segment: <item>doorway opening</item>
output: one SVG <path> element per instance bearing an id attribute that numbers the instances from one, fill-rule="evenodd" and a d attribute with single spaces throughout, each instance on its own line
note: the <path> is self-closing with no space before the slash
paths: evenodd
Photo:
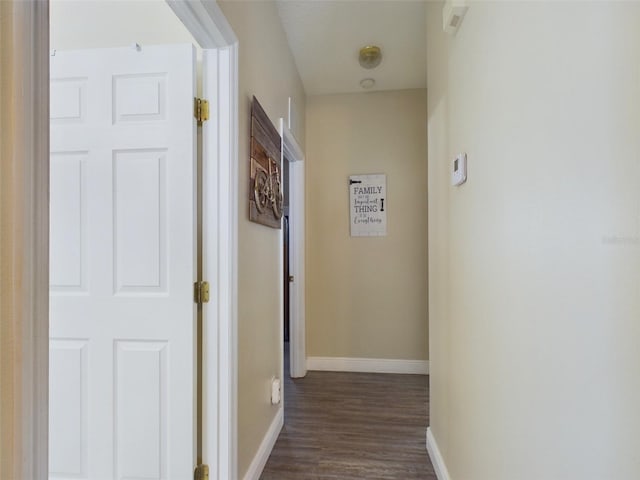
<path id="1" fill-rule="evenodd" d="M 237 207 L 235 203 L 237 140 L 237 41 L 220 10 L 200 2 L 59 2 L 51 2 L 51 194 L 50 426 L 50 476 L 189 478 L 195 465 L 208 462 L 212 479 L 236 477 L 235 326 Z M 195 149 L 194 97 L 202 97 L 201 91 L 210 99 L 214 121 L 198 130 L 198 156 Z M 216 306 L 194 304 L 194 281 L 204 278 L 213 283 Z M 218 327 L 213 331 L 196 322 L 196 312 Z M 195 362 L 197 344 L 203 344 L 201 361 Z M 196 70 L 194 44 L 198 44 L 199 65 Z M 99 28 L 118 23 L 118 30 Z"/>
<path id="2" fill-rule="evenodd" d="M 197 349 L 197 321 L 191 286 L 197 278 L 200 240 L 197 231 L 198 168 L 193 98 L 197 96 L 196 57 L 190 34 L 166 3 L 152 2 L 141 12 L 127 3 L 111 4 L 92 3 L 74 4 L 52 2 L 50 86 L 50 318 L 49 477 L 183 477 L 194 469 L 196 455 L 201 458 L 196 409 L 201 401 L 196 392 L 199 376 L 194 358 L 202 352 Z M 154 45 L 151 36 L 135 28 L 98 30 L 111 16 L 134 22 L 142 14 L 149 15 L 189 43 Z M 137 43 L 126 46 L 128 34 L 137 36 Z"/>
<path id="3" fill-rule="evenodd" d="M 23 81 L 23 94 L 14 96 L 16 132 L 9 132 L 16 152 L 25 152 L 19 159 L 24 167 L 24 185 L 16 186 L 15 198 L 20 198 L 22 208 L 16 210 L 16 220 L 31 227 L 19 231 L 14 238 L 21 238 L 26 253 L 18 259 L 20 269 L 24 267 L 24 277 L 14 291 L 31 306 L 16 320 L 24 327 L 10 332 L 21 362 L 8 362 L 5 370 L 19 380 L 22 388 L 7 392 L 7 403 L 24 406 L 24 413 L 10 419 L 15 428 L 14 456 L 8 456 L 3 466 L 10 472 L 20 472 L 20 478 L 45 478 L 49 469 L 47 464 L 49 441 L 48 431 L 49 383 L 48 301 L 49 225 L 49 99 L 50 2 L 10 2 L 8 7 L 18 14 L 7 16 L 8 31 L 20 40 L 6 45 L 11 59 L 8 76 Z M 214 308 L 204 305 L 203 310 L 216 324 L 215 332 L 204 330 L 205 344 L 215 346 L 217 355 L 205 356 L 204 413 L 206 431 L 212 434 L 203 445 L 203 460 L 210 464 L 211 479 L 237 478 L 236 443 L 236 415 L 237 243 L 237 119 L 238 87 L 237 70 L 238 48 L 237 39 L 217 4 L 203 0 L 174 0 L 168 4 L 196 40 L 205 50 L 203 69 L 214 73 L 203 83 L 203 90 L 214 102 L 218 125 L 214 134 L 204 133 L 204 153 L 208 167 L 203 174 L 205 199 L 215 199 L 203 213 L 204 232 L 205 272 L 221 281 L 211 291 L 219 300 Z M 68 169 L 58 169 L 63 184 L 67 181 L 76 189 L 58 188 L 57 196 L 69 200 L 91 192 L 76 188 L 83 181 L 83 150 L 76 150 L 73 156 L 63 147 L 58 158 Z M 82 84 L 86 77 L 79 76 L 57 86 L 66 91 L 71 102 L 56 105 L 60 120 L 72 121 L 84 118 Z M 120 94 L 133 96 L 133 102 L 124 102 L 117 120 L 123 121 L 131 111 L 128 107 L 152 109 L 152 94 L 135 98 L 130 87 L 141 79 L 124 75 L 118 85 Z M 123 298 L 127 297 L 126 287 L 140 287 L 133 281 L 138 273 L 131 262 L 119 268 L 123 282 L 110 284 L 114 292 L 118 287 Z M 86 381 L 100 382 L 102 378 L 90 378 L 79 365 L 83 362 L 83 349 L 78 343 L 76 353 L 69 355 L 68 362 Z M 123 163 L 132 147 L 124 146 L 110 165 L 122 163 L 125 169 L 144 170 L 140 163 Z M 83 468 L 83 432 L 79 432 L 80 448 L 66 458 L 75 467 Z M 158 369 L 164 368 L 162 349 L 151 340 L 141 351 L 150 356 L 155 347 Z M 101 29 L 124 25 L 128 19 L 119 17 L 110 22 L 101 16 Z M 73 8 L 92 3 L 108 9 L 119 2 L 75 2 Z M 134 185 L 123 180 L 124 193 L 154 184 Z M 132 361 L 137 353 L 124 348 L 123 356 Z M 166 168 L 162 165 L 156 169 L 157 177 L 165 178 Z M 144 10 L 151 2 L 127 2 Z M 82 269 L 73 279 L 83 287 Z M 68 16 L 87 20 L 74 9 Z M 136 215 L 132 212 L 124 212 L 121 222 Z M 154 24 L 146 14 L 139 24 Z M 152 188 L 146 188 L 147 199 L 155 198 Z M 82 218 L 86 210 L 76 209 L 76 217 Z M 80 255 L 69 248 L 72 260 Z M 98 438 L 108 448 L 110 439 Z M 12 60 L 23 57 L 28 59 L 20 63 Z M 191 478 L 191 471 L 179 478 Z M 72 286 L 59 281 L 59 287 Z M 75 88 L 78 95 L 68 94 Z M 151 148 L 146 153 L 159 153 Z M 118 401 L 104 397 L 104 401 Z"/>
<path id="4" fill-rule="evenodd" d="M 282 359 L 281 378 L 287 375 L 294 379 L 306 376 L 305 313 L 305 202 L 304 153 L 282 117 L 280 123 L 280 132 L 282 140 L 282 163 L 285 206 L 281 241 L 282 275 L 281 281 L 282 289 L 281 299 L 282 303 Z M 286 354 L 287 361 L 284 360 Z"/>

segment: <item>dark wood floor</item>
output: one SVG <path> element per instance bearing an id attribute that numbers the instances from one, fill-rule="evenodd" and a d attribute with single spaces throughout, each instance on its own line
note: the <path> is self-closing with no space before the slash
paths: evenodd
<path id="1" fill-rule="evenodd" d="M 428 424 L 428 376 L 417 375 L 369 374 L 355 373 L 309 372 L 305 378 L 293 380 L 285 374 L 285 424 L 260 480 L 411 480 L 420 479 L 435 480 L 436 476 L 425 449 L 425 431 Z"/>

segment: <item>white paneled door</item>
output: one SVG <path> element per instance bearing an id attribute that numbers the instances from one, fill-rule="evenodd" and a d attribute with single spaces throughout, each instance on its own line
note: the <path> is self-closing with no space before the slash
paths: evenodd
<path id="1" fill-rule="evenodd" d="M 51 58 L 50 365 L 50 479 L 152 479 L 185 480 L 193 477 L 195 442 L 195 311 L 192 291 L 196 273 L 196 192 L 194 96 L 195 90 L 195 53 L 191 44 L 57 52 Z"/>

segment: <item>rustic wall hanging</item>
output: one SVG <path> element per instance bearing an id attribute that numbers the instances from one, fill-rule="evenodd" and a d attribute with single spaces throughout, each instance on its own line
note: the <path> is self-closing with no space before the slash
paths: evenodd
<path id="1" fill-rule="evenodd" d="M 251 136 L 249 204 L 250 208 L 249 215 L 250 220 L 273 228 L 280 229 L 283 212 L 283 201 L 281 163 L 281 138 L 256 98 L 253 96 L 251 120 Z"/>

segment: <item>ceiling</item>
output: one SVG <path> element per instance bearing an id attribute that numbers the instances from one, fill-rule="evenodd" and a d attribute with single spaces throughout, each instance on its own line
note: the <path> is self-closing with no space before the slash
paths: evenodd
<path id="1" fill-rule="evenodd" d="M 364 1 L 344 0 L 340 1 L 320 0 L 278 0 L 278 10 L 307 95 L 361 92 L 360 81 L 365 78 L 373 78 L 376 82 L 375 87 L 365 91 L 426 88 L 426 3 L 422 1 L 391 0 L 387 1 L 373 0 Z M 380 65 L 372 70 L 363 69 L 358 62 L 358 52 L 361 47 L 374 44 L 381 48 L 383 57 Z"/>

